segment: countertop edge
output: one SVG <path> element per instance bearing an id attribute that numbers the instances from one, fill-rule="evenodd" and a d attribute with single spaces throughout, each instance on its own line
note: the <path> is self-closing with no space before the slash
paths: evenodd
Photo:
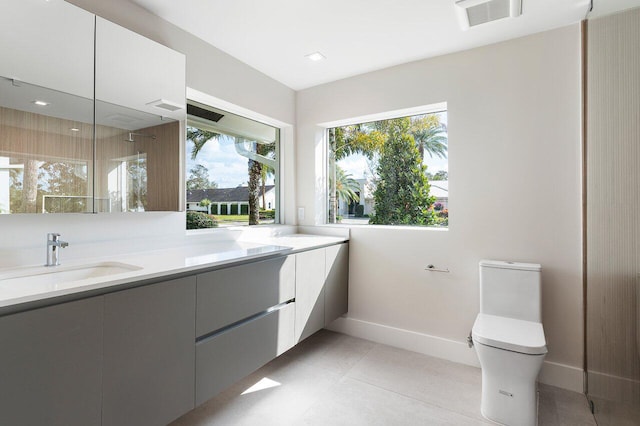
<path id="1" fill-rule="evenodd" d="M 275 248 L 263 253 L 251 254 L 230 257 L 214 261 L 167 268 L 153 268 L 149 271 L 134 271 L 125 275 L 114 278 L 107 276 L 77 281 L 78 287 L 68 288 L 18 297 L 12 299 L 0 300 L 0 317 L 30 310 L 88 298 L 156 283 L 172 279 L 176 279 L 215 270 L 268 259 L 327 247 L 348 242 L 348 238 L 294 234 L 280 237 L 276 237 L 246 242 Z M 98 262 L 126 261 L 130 255 L 88 259 L 93 263 Z M 134 253 L 145 258 L 168 250 Z M 305 244 L 296 244 L 300 237 L 305 238 Z M 223 255 L 226 251 L 219 251 L 209 255 Z M 307 240 L 317 240 L 310 245 Z M 130 263 L 145 263 L 134 261 Z M 7 268 L 0 273 L 7 272 Z M 294 244 L 285 244 L 292 241 Z M 82 264 L 77 261 L 73 263 Z"/>

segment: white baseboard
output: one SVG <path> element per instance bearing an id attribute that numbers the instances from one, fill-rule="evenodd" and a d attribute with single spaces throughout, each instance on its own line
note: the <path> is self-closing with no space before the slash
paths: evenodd
<path id="1" fill-rule="evenodd" d="M 542 383 L 558 387 L 580 393 L 584 393 L 584 372 L 582 368 L 548 361 L 544 361 L 541 371 L 538 377 L 538 381 Z"/>
<path id="2" fill-rule="evenodd" d="M 384 325 L 342 316 L 331 324 L 328 329 L 356 337 L 444 359 L 480 368 L 480 366 L 475 350 L 468 348 L 466 343 Z M 583 369 L 549 361 L 545 361 L 538 378 L 539 382 L 577 392 L 583 393 Z"/>

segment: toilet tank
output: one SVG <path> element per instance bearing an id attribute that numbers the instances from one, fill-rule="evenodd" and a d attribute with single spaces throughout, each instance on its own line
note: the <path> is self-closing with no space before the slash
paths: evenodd
<path id="1" fill-rule="evenodd" d="M 541 264 L 520 263 L 501 261 L 483 260 L 479 262 L 480 276 L 480 312 L 482 313 L 537 322 L 541 322 Z"/>

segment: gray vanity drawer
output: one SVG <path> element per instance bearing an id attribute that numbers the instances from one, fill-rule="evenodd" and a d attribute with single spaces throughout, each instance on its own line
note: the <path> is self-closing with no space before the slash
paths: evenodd
<path id="1" fill-rule="evenodd" d="M 196 336 L 201 336 L 239 321 L 266 310 L 271 307 L 295 298 L 295 257 L 287 256 L 247 264 L 214 271 L 197 275 L 197 284 Z"/>
<path id="2" fill-rule="evenodd" d="M 294 346 L 295 303 L 289 303 L 278 310 L 274 311 L 197 343 L 196 348 L 196 406 L 201 404 L 240 379 L 246 376 Z"/>

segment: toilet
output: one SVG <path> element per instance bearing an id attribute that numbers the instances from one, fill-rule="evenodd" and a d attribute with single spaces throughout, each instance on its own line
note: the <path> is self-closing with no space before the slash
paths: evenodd
<path id="1" fill-rule="evenodd" d="M 541 321 L 541 266 L 537 264 L 520 263 L 501 261 L 483 260 L 479 262 L 480 280 L 480 311 L 473 326 L 471 334 L 473 344 L 479 359 L 482 371 L 482 391 L 481 412 L 484 417 L 496 423 L 511 426 L 537 426 L 537 401 L 536 380 L 547 351 L 546 342 Z"/>

